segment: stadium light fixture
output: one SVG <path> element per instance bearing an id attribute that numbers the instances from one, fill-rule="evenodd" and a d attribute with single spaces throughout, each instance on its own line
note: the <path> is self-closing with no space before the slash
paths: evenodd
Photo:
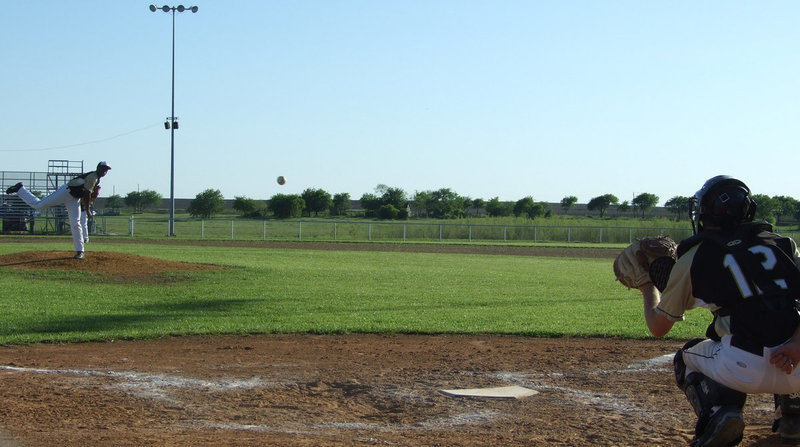
<path id="1" fill-rule="evenodd" d="M 175 12 L 190 11 L 195 14 L 198 10 L 198 6 L 185 7 L 184 5 L 172 6 L 165 5 L 160 7 L 152 4 L 148 7 L 152 13 L 160 10 L 166 13 L 172 12 L 172 76 L 171 115 L 164 123 L 165 129 L 170 130 L 171 138 L 171 156 L 170 179 L 170 212 L 168 236 L 175 236 L 174 229 L 175 215 L 174 178 L 175 157 L 174 142 L 174 131 L 179 128 L 177 118 L 175 115 Z"/>

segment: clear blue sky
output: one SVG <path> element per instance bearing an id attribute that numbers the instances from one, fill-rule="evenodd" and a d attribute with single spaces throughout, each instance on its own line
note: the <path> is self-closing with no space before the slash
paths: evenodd
<path id="1" fill-rule="evenodd" d="M 176 132 L 176 198 L 191 198 L 207 188 L 219 189 L 225 197 L 268 198 L 277 193 L 300 193 L 307 188 L 321 188 L 333 194 L 347 192 L 355 199 L 383 184 L 414 192 L 447 188 L 470 198 L 517 200 L 529 195 L 538 201 L 556 202 L 572 194 L 582 203 L 608 192 L 625 201 L 644 191 L 659 196 L 659 204 L 677 195 L 691 196 L 707 178 L 724 173 L 743 179 L 756 194 L 800 196 L 800 184 L 793 173 L 800 165 L 800 1 L 712 1 L 480 0 L 200 0 L 198 12 L 176 15 L 176 111 L 181 127 Z M 170 115 L 172 18 L 168 13 L 148 11 L 148 1 L 44 0 L 35 2 L 4 2 L 0 22 L 3 61 L 0 121 L 0 170 L 45 171 L 49 159 L 84 160 L 89 166 L 106 159 L 114 168 L 104 180 L 103 196 L 150 188 L 169 198 L 170 138 L 162 123 Z M 285 187 L 275 184 L 278 174 L 288 177 Z"/>

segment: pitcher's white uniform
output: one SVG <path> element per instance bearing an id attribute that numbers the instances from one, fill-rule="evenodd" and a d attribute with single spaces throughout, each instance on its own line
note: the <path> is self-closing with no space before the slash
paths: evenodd
<path id="1" fill-rule="evenodd" d="M 88 199 L 98 185 L 100 180 L 111 168 L 106 162 L 102 161 L 97 166 L 97 170 L 86 173 L 74 178 L 62 185 L 53 193 L 42 199 L 37 198 L 20 183 L 8 189 L 6 193 L 16 192 L 21 199 L 34 209 L 39 210 L 50 207 L 62 205 L 66 208 L 70 225 L 74 248 L 76 252 L 76 258 L 82 259 L 84 250 L 84 229 L 86 222 L 82 217 L 80 202 L 82 198 Z"/>
<path id="2" fill-rule="evenodd" d="M 43 199 L 39 199 L 25 188 L 21 186 L 17 192 L 18 196 L 30 206 L 37 210 L 60 205 L 64 205 L 67 211 L 72 235 L 74 248 L 76 252 L 81 253 L 84 251 L 83 234 L 80 218 L 81 213 L 80 208 L 80 198 L 76 198 L 71 194 L 67 184 L 63 184 L 53 193 Z"/>

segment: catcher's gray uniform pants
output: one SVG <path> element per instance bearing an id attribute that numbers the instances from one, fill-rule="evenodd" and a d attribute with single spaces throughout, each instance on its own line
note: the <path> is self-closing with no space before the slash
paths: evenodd
<path id="1" fill-rule="evenodd" d="M 698 371 L 715 381 L 735 390 L 745 393 L 790 394 L 800 391 L 800 367 L 789 376 L 770 363 L 770 354 L 778 347 L 764 348 L 761 356 L 743 350 L 730 345 L 731 335 L 725 335 L 720 342 L 709 340 L 705 340 L 683 351 L 683 359 L 687 367 L 686 376 L 692 371 Z"/>
<path id="2" fill-rule="evenodd" d="M 64 184 L 53 193 L 43 199 L 39 199 L 23 187 L 19 189 L 17 193 L 20 198 L 33 208 L 38 210 L 63 204 L 67 210 L 75 251 L 80 252 L 84 251 L 82 228 L 80 220 L 80 200 L 74 197 L 70 194 L 66 184 Z"/>

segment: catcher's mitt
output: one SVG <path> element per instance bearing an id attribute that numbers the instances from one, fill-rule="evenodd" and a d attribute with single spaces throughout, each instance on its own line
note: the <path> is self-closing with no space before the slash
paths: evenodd
<path id="1" fill-rule="evenodd" d="M 614 261 L 613 267 L 616 279 L 629 288 L 638 288 L 648 283 L 653 283 L 660 292 L 664 290 L 671 270 L 677 258 L 676 252 L 677 244 L 670 238 L 665 236 L 649 237 L 636 240 L 619 254 Z"/>

